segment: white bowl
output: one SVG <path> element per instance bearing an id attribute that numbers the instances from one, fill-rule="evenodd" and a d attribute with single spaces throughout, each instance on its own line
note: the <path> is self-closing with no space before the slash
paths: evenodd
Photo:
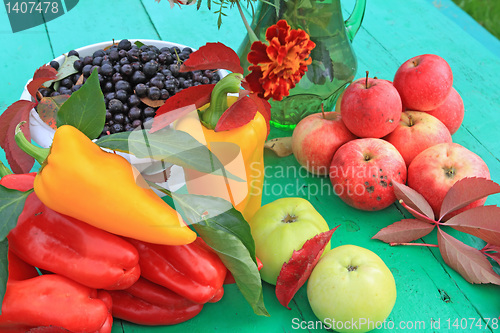
<path id="1" fill-rule="evenodd" d="M 55 131 L 42 120 L 35 109 L 32 109 L 29 116 L 29 120 L 31 139 L 41 147 L 47 148 L 51 145 Z M 185 185 L 183 169 L 174 165 L 165 165 L 168 167 L 172 166 L 170 177 L 167 182 L 159 185 L 166 186 L 170 191 L 174 191 Z M 153 160 L 146 158 L 137 158 L 130 154 L 119 152 L 114 152 L 124 157 L 140 171 L 142 171 L 154 164 Z M 87 56 L 91 55 L 96 51 L 112 45 L 113 41 L 107 41 L 86 46 L 76 49 L 80 56 Z M 189 46 L 166 41 L 143 39 L 128 39 L 132 43 L 139 41 L 146 45 L 153 45 L 159 48 L 176 46 L 182 49 Z M 33 100 L 27 89 L 27 85 L 31 80 L 26 83 L 26 85 L 20 99 L 25 100 Z M 64 61 L 64 54 L 54 59 L 59 62 L 60 66 Z M 221 70 L 218 72 L 221 77 L 227 75 L 227 71 Z M 197 49 L 191 48 L 193 51 Z"/>

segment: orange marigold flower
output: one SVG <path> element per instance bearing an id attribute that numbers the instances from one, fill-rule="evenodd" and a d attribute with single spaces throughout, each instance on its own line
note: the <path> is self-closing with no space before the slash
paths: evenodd
<path id="1" fill-rule="evenodd" d="M 309 56 L 312 50 L 316 45 L 305 31 L 300 29 L 292 29 L 285 20 L 280 20 L 274 25 L 269 27 L 266 32 L 266 39 L 269 43 L 269 46 L 259 41 L 252 43 L 250 52 L 247 57 L 248 61 L 253 65 L 248 68 L 251 73 L 245 77 L 252 91 L 257 93 L 261 97 L 267 99 L 273 98 L 275 100 L 280 101 L 285 96 L 289 96 L 289 90 L 295 87 L 307 70 L 307 66 L 313 61 Z"/>

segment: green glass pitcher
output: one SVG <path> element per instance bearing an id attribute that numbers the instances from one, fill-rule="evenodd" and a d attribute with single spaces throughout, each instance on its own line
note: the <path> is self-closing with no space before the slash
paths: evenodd
<path id="1" fill-rule="evenodd" d="M 271 124 L 276 127 L 286 129 L 293 129 L 299 121 L 309 114 L 320 112 L 322 103 L 325 111 L 332 111 L 338 97 L 348 84 L 352 82 L 357 70 L 357 60 L 351 44 L 355 35 L 360 28 L 364 15 L 367 0 L 357 0 L 354 8 L 348 19 L 344 21 L 341 10 L 340 0 L 279 0 L 279 8 L 263 1 L 258 2 L 252 21 L 251 27 L 261 41 L 265 41 L 266 29 L 281 19 L 285 19 L 293 30 L 299 28 L 306 31 L 316 46 L 311 53 L 312 63 L 308 66 L 308 70 L 297 85 L 290 91 L 290 95 L 279 101 L 270 100 L 271 106 Z M 247 71 L 249 64 L 246 58 L 251 44 L 247 36 L 238 50 L 243 68 Z"/>

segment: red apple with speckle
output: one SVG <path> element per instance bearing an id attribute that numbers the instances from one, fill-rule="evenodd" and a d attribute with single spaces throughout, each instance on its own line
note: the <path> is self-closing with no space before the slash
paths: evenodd
<path id="1" fill-rule="evenodd" d="M 441 121 L 449 130 L 452 135 L 460 128 L 464 118 L 464 106 L 463 101 L 459 93 L 458 93 L 453 87 L 444 102 L 440 106 L 433 110 L 427 111 L 427 112 Z"/>
<path id="2" fill-rule="evenodd" d="M 356 138 L 346 127 L 342 120 L 341 114 L 337 112 L 326 112 L 313 114 L 306 117 L 299 122 L 295 128 L 292 135 L 292 150 L 294 155 L 298 162 L 310 172 L 317 175 L 328 175 L 332 158 L 337 149 L 345 143 Z"/>
<path id="3" fill-rule="evenodd" d="M 353 82 L 345 91 L 342 97 L 340 108 L 343 120 L 347 128 L 355 135 L 362 138 L 382 138 L 394 130 L 398 125 L 402 111 L 402 103 L 398 92 L 392 84 L 386 80 L 372 78 L 368 78 L 368 73 L 366 78 L 359 79 Z"/>
<path id="4" fill-rule="evenodd" d="M 423 54 L 412 58 L 404 62 L 397 70 L 392 83 L 399 93 L 404 107 L 409 110 L 424 111 L 429 111 L 435 109 L 443 103 L 450 92 L 453 84 L 453 76 L 451 68 L 444 58 L 434 54 Z"/>
<path id="5" fill-rule="evenodd" d="M 457 143 L 443 143 L 428 148 L 416 156 L 410 164 L 408 168 L 408 181 L 407 185 L 421 194 L 428 202 L 433 209 L 435 216 L 439 216 L 441 205 L 446 194 L 449 190 L 457 181 L 466 177 L 478 177 L 490 179 L 490 175 L 489 170 L 486 164 L 478 155 Z M 480 199 L 461 209 L 448 216 L 448 218 L 466 209 L 478 206 L 483 205 L 486 199 Z"/>
<path id="6" fill-rule="evenodd" d="M 394 145 L 401 154 L 404 159 L 407 166 L 409 166 L 410 162 L 422 151 L 437 144 L 442 143 L 452 142 L 452 138 L 448 129 L 440 120 L 428 113 L 417 111 L 405 111 L 402 115 L 399 125 L 396 129 L 383 139 Z"/>
<path id="7" fill-rule="evenodd" d="M 392 181 L 396 181 L 403 184 L 406 182 L 407 170 L 405 162 L 402 156 L 392 144 L 384 140 L 376 138 L 360 138 L 348 142 L 339 148 L 333 157 L 330 168 L 330 177 L 334 193 L 340 197 L 347 204 L 360 210 L 373 211 L 384 209 L 393 203 L 396 199 L 393 188 Z"/>

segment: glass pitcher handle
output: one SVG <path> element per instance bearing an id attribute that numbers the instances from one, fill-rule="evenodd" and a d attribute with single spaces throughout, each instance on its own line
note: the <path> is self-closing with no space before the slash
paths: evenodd
<path id="1" fill-rule="evenodd" d="M 364 16 L 366 5 L 366 0 L 357 0 L 354 8 L 349 18 L 345 21 L 345 25 L 348 38 L 352 42 L 356 34 L 361 26 Z"/>

